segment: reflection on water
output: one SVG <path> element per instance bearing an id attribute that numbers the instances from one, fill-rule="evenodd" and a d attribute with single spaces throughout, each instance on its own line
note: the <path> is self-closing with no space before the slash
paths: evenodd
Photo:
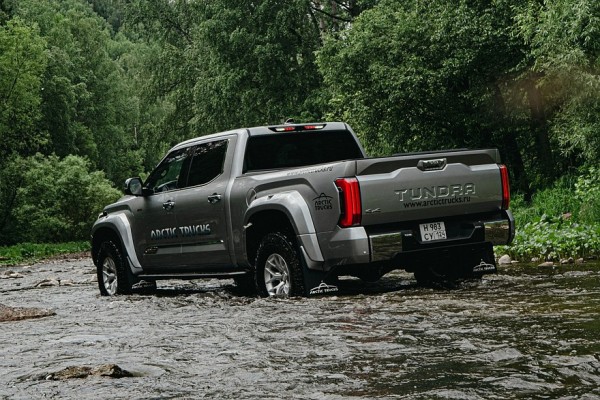
<path id="1" fill-rule="evenodd" d="M 255 299 L 237 296 L 231 284 L 221 281 L 162 284 L 154 295 L 101 298 L 92 284 L 1 292 L 0 303 L 13 306 L 52 307 L 57 316 L 36 320 L 0 324 L 0 398 L 252 398 L 261 399 L 296 398 L 333 399 L 350 398 L 451 399 L 562 398 L 567 399 L 600 398 L 600 265 L 587 265 L 564 268 L 511 267 L 477 282 L 468 282 L 451 289 L 417 287 L 410 274 L 396 273 L 375 284 L 364 285 L 356 280 L 342 280 L 343 296 L 287 300 Z M 114 362 L 136 376 L 117 380 L 102 378 L 62 381 L 40 381 L 32 378 L 74 365 L 93 366 Z M 60 273 L 74 275 L 77 266 L 61 267 Z"/>

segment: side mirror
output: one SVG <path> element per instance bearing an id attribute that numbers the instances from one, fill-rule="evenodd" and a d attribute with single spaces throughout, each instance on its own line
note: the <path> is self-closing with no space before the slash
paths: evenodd
<path id="1" fill-rule="evenodd" d="M 130 195 L 136 196 L 140 196 L 143 194 L 142 189 L 142 182 L 140 178 L 138 177 L 133 177 L 135 178 L 130 178 L 125 181 L 124 190 L 125 194 Z"/>

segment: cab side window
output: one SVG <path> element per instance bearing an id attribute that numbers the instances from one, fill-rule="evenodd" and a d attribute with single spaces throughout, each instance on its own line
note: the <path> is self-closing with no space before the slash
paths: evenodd
<path id="1" fill-rule="evenodd" d="M 222 140 L 213 142 L 200 144 L 193 149 L 192 153 L 193 157 L 190 167 L 187 186 L 193 186 L 205 184 L 213 180 L 223 173 L 225 157 L 227 150 L 228 140 Z"/>
<path id="2" fill-rule="evenodd" d="M 155 193 L 164 192 L 177 189 L 182 188 L 187 177 L 186 174 L 190 159 L 189 153 L 189 149 L 180 149 L 168 154 L 166 158 L 157 166 L 145 182 L 144 187 L 153 190 Z"/>

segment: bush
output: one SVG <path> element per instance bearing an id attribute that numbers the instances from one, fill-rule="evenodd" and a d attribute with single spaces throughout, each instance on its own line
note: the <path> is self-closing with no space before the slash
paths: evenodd
<path id="1" fill-rule="evenodd" d="M 511 204 L 516 223 L 516 236 L 512 245 L 499 247 L 496 251 L 509 254 L 512 258 L 527 261 L 534 257 L 543 259 L 554 260 L 571 257 L 600 257 L 600 184 L 599 169 L 593 167 L 582 170 L 579 175 L 566 175 L 559 179 L 554 185 L 535 194 L 530 204 L 526 203 L 521 195 L 515 196 Z"/>
<path id="2" fill-rule="evenodd" d="M 17 229 L 13 229 L 13 242 L 61 242 L 88 239 L 91 226 L 99 213 L 106 204 L 113 202 L 121 196 L 120 192 L 113 187 L 101 171 L 90 172 L 90 163 L 84 158 L 70 155 L 61 160 L 56 156 L 45 157 L 39 154 L 28 159 L 22 177 L 22 185 L 17 191 L 16 206 L 12 214 Z"/>
<path id="3" fill-rule="evenodd" d="M 600 168 L 592 167 L 584 172 L 577 180 L 575 184 L 575 194 L 577 199 L 580 203 L 580 207 L 578 217 L 579 221 L 589 223 L 600 223 Z"/>
<path id="4" fill-rule="evenodd" d="M 553 218 L 544 215 L 539 221 L 527 223 L 518 229 L 513 244 L 499 249 L 513 258 L 524 261 L 528 261 L 534 257 L 544 260 L 558 260 L 570 257 L 595 257 L 600 255 L 600 224 L 580 224 L 560 218 Z"/>

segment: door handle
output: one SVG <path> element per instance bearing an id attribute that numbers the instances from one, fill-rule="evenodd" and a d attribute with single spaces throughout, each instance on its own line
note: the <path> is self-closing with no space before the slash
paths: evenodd
<path id="1" fill-rule="evenodd" d="M 222 196 L 219 194 L 215 193 L 209 196 L 208 197 L 208 202 L 212 204 L 214 204 L 221 201 Z"/>
<path id="2" fill-rule="evenodd" d="M 169 211 L 173 209 L 175 205 L 175 202 L 171 200 L 169 200 L 162 204 L 163 209 L 167 211 Z"/>

